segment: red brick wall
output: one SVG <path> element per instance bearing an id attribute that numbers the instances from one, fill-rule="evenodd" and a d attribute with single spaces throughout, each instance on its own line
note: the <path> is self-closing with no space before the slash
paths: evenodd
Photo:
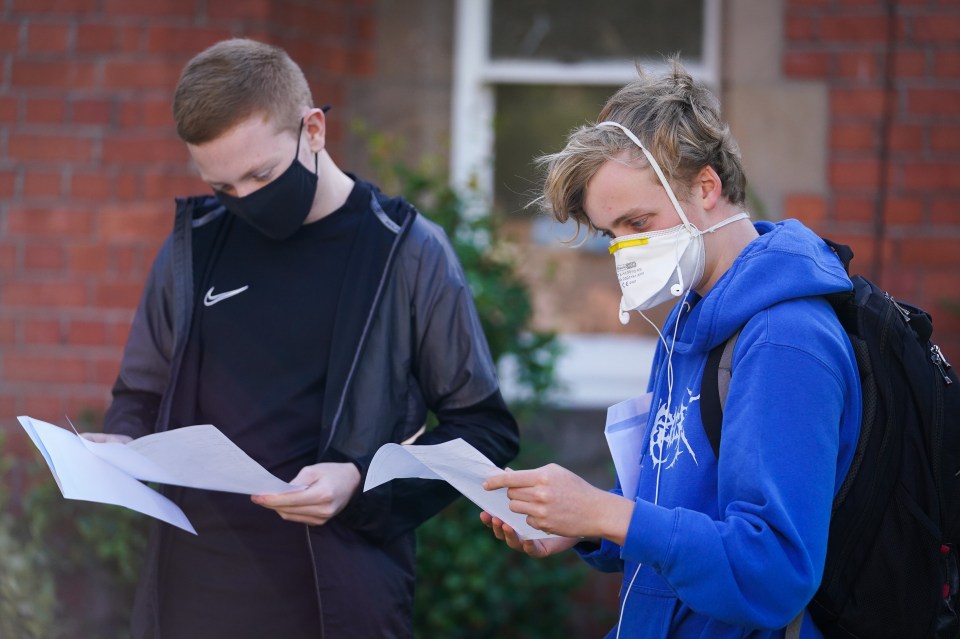
<path id="1" fill-rule="evenodd" d="M 64 424 L 64 413 L 75 419 L 85 408 L 101 412 L 107 404 L 130 319 L 155 252 L 172 224 L 172 198 L 207 189 L 193 176 L 185 148 L 175 135 L 170 109 L 171 94 L 183 64 L 197 51 L 223 38 L 245 35 L 284 46 L 305 70 L 318 104 L 331 103 L 329 146 L 335 158 L 342 150 L 345 85 L 373 72 L 374 15 L 371 2 L 320 0 L 9 0 L 0 5 L 0 426 L 11 424 L 13 415 L 26 414 Z"/>
<path id="2" fill-rule="evenodd" d="M 783 67 L 785 74 L 799 80 L 826 81 L 830 106 L 828 196 L 797 193 L 787 200 L 787 214 L 805 219 L 823 234 L 849 242 L 856 252 L 855 266 L 896 296 L 919 304 L 934 315 L 936 340 L 950 360 L 960 366 L 960 3 L 956 0 L 787 0 Z"/>

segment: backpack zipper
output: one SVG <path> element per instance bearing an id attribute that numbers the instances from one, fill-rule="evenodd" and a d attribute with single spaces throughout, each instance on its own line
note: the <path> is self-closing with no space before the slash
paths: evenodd
<path id="1" fill-rule="evenodd" d="M 937 344 L 931 344 L 930 349 L 931 356 L 930 357 L 933 363 L 937 368 L 943 378 L 946 385 L 952 385 L 952 381 L 947 373 L 952 368 Z M 885 296 L 900 313 L 905 322 L 909 323 L 911 319 L 910 313 L 899 304 L 888 292 L 884 292 Z"/>
<path id="2" fill-rule="evenodd" d="M 884 291 L 884 295 L 893 305 L 901 314 L 905 322 L 909 323 L 911 321 L 911 317 L 909 312 L 901 306 L 899 304 L 896 299 L 891 296 L 888 292 Z"/>
<path id="3" fill-rule="evenodd" d="M 952 385 L 952 381 L 947 373 L 951 369 L 951 365 L 946 359 L 938 345 L 932 343 L 930 349 L 931 355 L 931 359 L 933 363 L 938 369 L 946 385 Z"/>

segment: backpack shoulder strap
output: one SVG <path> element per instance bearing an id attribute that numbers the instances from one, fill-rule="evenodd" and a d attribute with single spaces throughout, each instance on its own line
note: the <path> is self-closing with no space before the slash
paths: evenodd
<path id="1" fill-rule="evenodd" d="M 716 458 L 719 459 L 719 450 L 722 428 L 722 415 L 732 377 L 732 363 L 734 347 L 742 331 L 742 327 L 723 343 L 714 348 L 709 354 L 702 378 L 700 403 L 701 417 L 704 429 Z M 801 626 L 803 622 L 805 610 L 802 610 L 785 629 L 785 639 L 799 639 Z"/>
<path id="2" fill-rule="evenodd" d="M 800 631 L 803 621 L 805 613 L 805 610 L 801 610 L 797 617 L 792 620 L 785 630 L 785 639 L 799 639 L 800 635 Z"/>
<path id="3" fill-rule="evenodd" d="M 844 267 L 844 270 L 849 274 L 850 263 L 854 256 L 852 249 L 847 245 L 841 244 L 825 238 L 821 238 L 834 252 L 840 260 Z"/>
<path id="4" fill-rule="evenodd" d="M 740 329 L 725 342 L 712 349 L 708 357 L 702 378 L 700 400 L 701 420 L 706 434 L 716 458 L 719 459 L 719 454 L 722 426 L 722 416 L 732 375 L 732 363 L 734 347 L 742 330 Z"/>

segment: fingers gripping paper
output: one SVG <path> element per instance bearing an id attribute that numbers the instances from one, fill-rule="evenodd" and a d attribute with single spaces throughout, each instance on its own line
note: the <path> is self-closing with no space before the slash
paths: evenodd
<path id="1" fill-rule="evenodd" d="M 274 477 L 212 425 L 197 425 L 145 436 L 125 444 L 91 442 L 66 429 L 21 415 L 18 420 L 45 460 L 64 498 L 120 505 L 156 518 L 194 534 L 195 530 L 181 509 L 169 499 L 140 482 L 144 481 L 245 494 L 279 493 L 302 489 Z"/>
<path id="2" fill-rule="evenodd" d="M 160 494 L 108 461 L 98 456 L 84 444 L 91 444 L 66 429 L 21 415 L 18 420 L 44 458 L 64 498 L 123 506 L 161 520 L 189 532 L 197 533 L 181 509 L 166 497 Z M 151 465 L 145 464 L 147 473 L 153 481 L 162 471 Z"/>
<path id="3" fill-rule="evenodd" d="M 510 525 L 522 539 L 539 539 L 553 536 L 527 525 L 525 516 L 510 511 L 506 487 L 488 492 L 481 485 L 486 478 L 504 472 L 482 454 L 460 438 L 435 445 L 412 445 L 386 444 L 377 451 L 369 467 L 364 487 L 364 492 L 396 478 L 440 479 L 447 482 L 479 507 Z"/>

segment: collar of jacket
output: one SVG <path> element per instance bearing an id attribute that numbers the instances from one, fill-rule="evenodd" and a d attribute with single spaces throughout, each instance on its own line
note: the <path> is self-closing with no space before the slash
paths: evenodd
<path id="1" fill-rule="evenodd" d="M 369 193 L 370 201 L 350 252 L 334 327 L 323 408 L 322 423 L 325 438 L 317 457 L 325 454 L 336 432 L 346 399 L 371 326 L 378 310 L 398 251 L 417 215 L 417 209 L 401 198 L 387 198 L 374 185 L 359 182 Z M 214 196 L 178 197 L 171 249 L 174 309 L 172 319 L 175 338 L 168 387 L 160 406 L 157 430 L 167 430 L 176 399 L 182 401 L 179 392 L 184 356 L 194 314 L 197 287 L 196 278 L 202 277 L 207 264 L 199 265 L 194 263 L 194 230 L 215 223 L 227 214 Z M 217 254 L 220 241 L 219 232 L 211 241 L 211 250 L 198 251 L 200 255 Z"/>

